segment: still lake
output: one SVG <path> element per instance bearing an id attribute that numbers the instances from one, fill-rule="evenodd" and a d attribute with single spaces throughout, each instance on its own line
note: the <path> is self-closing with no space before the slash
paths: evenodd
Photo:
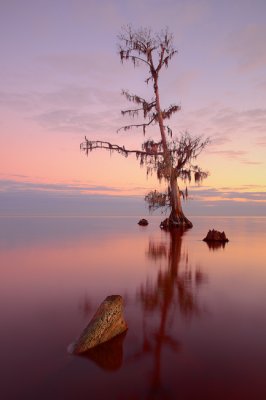
<path id="1" fill-rule="evenodd" d="M 159 230 L 160 217 L 150 217 L 148 227 L 139 227 L 135 217 L 87 217 L 81 218 L 1 217 L 0 222 L 0 252 L 1 256 L 0 303 L 1 327 L 0 332 L 1 354 L 1 398 L 5 400 L 18 399 L 58 400 L 101 399 L 137 400 L 152 399 L 205 399 L 220 400 L 266 399 L 266 217 L 192 217 L 193 229 L 173 234 Z M 121 294 L 125 302 L 125 317 L 129 327 L 127 333 L 93 355 L 75 356 L 68 354 L 67 348 L 85 327 L 102 301 L 110 294 Z M 210 249 L 202 239 L 211 228 L 225 231 L 230 241 L 223 247 Z"/>

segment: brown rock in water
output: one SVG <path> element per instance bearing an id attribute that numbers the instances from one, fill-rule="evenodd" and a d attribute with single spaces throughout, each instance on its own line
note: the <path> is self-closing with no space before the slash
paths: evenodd
<path id="1" fill-rule="evenodd" d="M 224 232 L 220 232 L 213 229 L 214 230 L 209 230 L 206 237 L 203 240 L 203 241 L 208 242 L 220 242 L 225 243 L 229 241 Z"/>
<path id="2" fill-rule="evenodd" d="M 123 314 L 123 298 L 119 295 L 112 295 L 107 297 L 102 303 L 96 312 L 92 319 L 84 330 L 78 340 L 72 345 L 71 350 L 72 353 L 79 354 L 87 351 L 102 343 L 106 342 L 116 336 L 127 330 L 127 325 L 124 319 Z"/>
<path id="3" fill-rule="evenodd" d="M 148 225 L 148 221 L 146 219 L 142 219 L 137 223 L 142 226 L 147 226 Z"/>

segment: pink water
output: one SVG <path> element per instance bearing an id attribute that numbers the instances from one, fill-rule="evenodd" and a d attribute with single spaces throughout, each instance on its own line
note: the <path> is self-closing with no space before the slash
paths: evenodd
<path id="1" fill-rule="evenodd" d="M 6 399 L 131 399 L 223 399 L 227 400 L 266 399 L 266 218 L 193 218 L 194 228 L 188 231 L 171 235 L 160 230 L 158 217 L 150 218 L 149 227 L 139 227 L 135 218 L 96 218 L 0 218 L 0 288 L 1 398 Z M 125 300 L 125 314 L 129 327 L 127 334 L 95 354 L 80 357 L 67 354 L 67 347 L 80 333 L 105 297 L 111 294 L 121 294 Z M 211 249 L 201 240 L 210 228 L 224 230 L 231 241 L 223 248 Z"/>

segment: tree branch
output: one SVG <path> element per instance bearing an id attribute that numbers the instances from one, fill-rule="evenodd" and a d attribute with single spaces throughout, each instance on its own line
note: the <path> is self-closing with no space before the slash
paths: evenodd
<path id="1" fill-rule="evenodd" d="M 133 51 L 133 49 L 127 50 L 125 50 L 121 49 L 119 53 L 120 53 L 121 64 L 125 58 L 126 60 L 130 58 L 133 62 L 135 66 L 136 59 L 138 61 L 140 61 L 146 64 L 151 68 L 152 66 L 149 62 L 142 58 L 134 55 L 130 55 L 129 52 Z"/>
<path id="2" fill-rule="evenodd" d="M 80 144 L 80 149 L 86 152 L 88 156 L 88 152 L 97 149 L 105 149 L 111 151 L 115 151 L 127 157 L 130 154 L 135 154 L 138 156 L 154 156 L 163 155 L 162 151 L 155 154 L 153 150 L 149 150 L 147 149 L 146 151 L 142 150 L 133 150 L 127 149 L 123 146 L 116 145 L 106 141 L 92 141 L 88 140 L 85 136 L 85 141 Z"/>
<path id="3" fill-rule="evenodd" d="M 136 128 L 142 127 L 143 128 L 143 132 L 144 136 L 146 132 L 146 127 L 150 125 L 151 125 L 151 123 L 155 120 L 157 115 L 155 114 L 148 123 L 138 124 L 132 124 L 121 127 L 117 130 L 117 134 L 120 130 L 124 130 L 125 131 L 135 127 Z"/>
<path id="4" fill-rule="evenodd" d="M 162 46 L 161 45 L 160 57 L 158 65 L 156 69 L 156 73 L 158 74 L 158 73 L 162 67 L 163 63 L 163 58 L 165 50 L 166 49 Z"/>
<path id="5" fill-rule="evenodd" d="M 162 115 L 163 119 L 170 119 L 172 115 L 172 114 L 176 113 L 176 112 L 181 110 L 181 106 L 175 105 L 170 105 L 168 109 L 162 110 Z"/>

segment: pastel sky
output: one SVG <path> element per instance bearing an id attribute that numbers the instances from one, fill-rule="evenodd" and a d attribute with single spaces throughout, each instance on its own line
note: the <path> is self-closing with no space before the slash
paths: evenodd
<path id="1" fill-rule="evenodd" d="M 157 31 L 168 26 L 173 35 L 178 53 L 167 70 L 163 71 L 160 83 L 162 105 L 179 104 L 183 108 L 170 122 L 176 136 L 187 129 L 193 135 L 209 136 L 212 142 L 200 157 L 198 163 L 210 172 L 209 178 L 199 187 L 192 185 L 190 192 L 192 200 L 184 206 L 189 214 L 210 215 L 266 215 L 266 172 L 265 163 L 266 141 L 266 0 L 163 0 L 108 1 L 80 0 L 8 0 L 0 2 L 0 81 L 0 215 L 29 213 L 36 214 L 138 214 L 144 210 L 143 196 L 151 189 L 160 187 L 155 177 L 147 179 L 145 169 L 140 168 L 134 157 L 126 158 L 97 150 L 87 157 L 79 151 L 79 146 L 84 138 L 106 140 L 132 148 L 139 148 L 144 139 L 140 131 L 115 133 L 125 122 L 120 111 L 128 106 L 121 94 L 122 88 L 144 96 L 151 94 L 151 88 L 144 83 L 147 72 L 144 68 L 135 69 L 128 65 L 121 65 L 117 52 L 117 36 L 122 25 L 130 23 L 135 27 L 148 26 Z M 155 128 L 147 133 L 147 138 L 160 139 Z"/>

